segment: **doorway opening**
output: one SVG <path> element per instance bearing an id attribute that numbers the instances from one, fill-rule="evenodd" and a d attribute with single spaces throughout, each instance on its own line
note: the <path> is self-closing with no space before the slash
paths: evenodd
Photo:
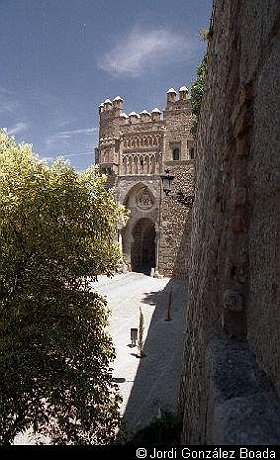
<path id="1" fill-rule="evenodd" d="M 150 219 L 146 218 L 140 218 L 134 227 L 132 234 L 134 241 L 132 245 L 131 252 L 131 265 L 132 271 L 144 273 L 150 275 L 151 268 L 155 267 L 155 238 L 156 236 L 154 223 Z"/>

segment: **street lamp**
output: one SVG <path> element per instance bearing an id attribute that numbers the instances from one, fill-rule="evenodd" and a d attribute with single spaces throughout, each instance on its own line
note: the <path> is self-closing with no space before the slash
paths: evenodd
<path id="1" fill-rule="evenodd" d="M 192 195 L 188 195 L 184 193 L 180 190 L 176 194 L 172 194 L 172 182 L 174 178 L 174 176 L 169 170 L 165 170 L 165 174 L 161 175 L 162 184 L 163 190 L 166 196 L 168 196 L 173 199 L 185 206 L 189 208 L 191 208 L 193 204 L 194 200 L 194 196 Z"/>
<path id="2" fill-rule="evenodd" d="M 172 188 L 172 182 L 174 178 L 174 175 L 171 174 L 169 170 L 165 170 L 165 174 L 160 176 L 162 181 L 163 190 L 166 195 L 166 196 L 170 195 Z"/>

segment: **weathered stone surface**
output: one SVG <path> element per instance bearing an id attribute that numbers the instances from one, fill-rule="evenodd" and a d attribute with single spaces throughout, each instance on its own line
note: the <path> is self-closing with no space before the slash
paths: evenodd
<path id="1" fill-rule="evenodd" d="M 228 310 L 233 311 L 242 311 L 243 307 L 243 301 L 242 297 L 239 292 L 233 289 L 229 289 L 224 292 L 223 301 L 223 307 Z"/>
<path id="2" fill-rule="evenodd" d="M 279 235 L 280 223 L 280 157 L 279 153 L 280 137 L 279 109 L 280 105 L 280 3 L 276 0 L 258 0 L 251 2 L 244 0 L 217 0 L 215 4 L 212 33 L 208 49 L 208 70 L 201 116 L 198 127 L 196 177 L 196 195 L 192 219 L 192 244 L 190 262 L 189 291 L 184 366 L 182 377 L 180 403 L 184 419 L 183 442 L 239 443 L 246 442 L 277 442 L 279 433 L 273 430 L 279 421 L 279 406 L 266 393 L 258 382 L 259 394 L 253 392 L 248 395 L 238 394 L 238 378 L 230 388 L 236 387 L 235 396 L 215 403 L 215 413 L 210 411 L 208 402 L 214 390 L 210 386 L 205 356 L 213 327 L 220 324 L 228 336 L 244 341 L 255 354 L 260 367 L 280 394 L 280 302 L 279 289 L 280 267 Z M 231 372 L 230 367 L 226 367 L 222 378 L 229 384 Z M 238 296 L 229 292 L 227 286 L 238 285 Z M 216 429 L 210 433 L 207 427 L 214 419 Z M 221 357 L 225 350 L 219 341 Z M 273 422 L 269 428 L 269 413 Z M 246 370 L 245 375 L 249 380 L 250 372 Z"/>
<path id="3" fill-rule="evenodd" d="M 231 444 L 236 445 L 241 444 L 280 444 L 280 402 L 275 392 L 259 368 L 252 353 L 247 345 L 237 341 L 220 336 L 213 339 L 209 342 L 206 353 L 206 377 L 208 381 L 207 428 L 205 442 L 209 444 Z"/>

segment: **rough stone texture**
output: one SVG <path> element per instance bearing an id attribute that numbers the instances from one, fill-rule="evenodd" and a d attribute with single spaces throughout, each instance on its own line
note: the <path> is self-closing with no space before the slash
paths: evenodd
<path id="1" fill-rule="evenodd" d="M 206 369 L 205 354 L 214 326 L 220 324 L 227 335 L 247 343 L 255 355 L 257 364 L 267 375 L 280 394 L 280 359 L 279 250 L 280 206 L 279 173 L 280 169 L 279 142 L 279 109 L 280 105 L 279 58 L 280 2 L 275 0 L 257 0 L 253 2 L 242 0 L 217 0 L 214 7 L 210 31 L 207 79 L 201 117 L 199 122 L 196 151 L 196 196 L 193 210 L 189 292 L 184 366 L 182 377 L 180 403 L 184 418 L 183 442 L 213 442 L 222 438 L 210 434 L 210 402 L 213 393 Z M 227 409 L 231 414 L 232 439 L 241 440 L 241 432 L 248 442 L 253 418 L 242 423 L 233 425 L 235 414 L 234 404 L 228 403 Z M 266 439 L 268 443 L 274 438 L 264 432 L 260 416 L 256 421 L 255 438 L 262 442 Z M 265 411 L 265 398 L 257 398 L 251 394 L 244 403 L 244 407 L 253 407 L 254 399 Z"/>
<path id="2" fill-rule="evenodd" d="M 236 340 L 223 337 L 219 338 L 216 337 L 210 341 L 206 351 L 206 377 L 209 384 L 209 395 L 206 426 L 206 444 L 280 444 L 280 405 L 278 397 L 265 376 L 259 370 L 254 356 L 247 345 Z"/>
<path id="3" fill-rule="evenodd" d="M 191 209 L 183 206 L 174 199 L 167 197 L 162 193 L 160 224 L 161 230 L 160 247 L 158 264 L 159 272 L 167 275 L 168 274 L 175 278 L 183 279 L 187 277 L 189 266 L 190 243 L 191 227 Z M 191 193 L 194 186 L 194 166 L 191 160 L 186 164 L 173 166 L 174 180 L 173 187 L 175 195 L 180 190 L 186 193 Z"/>
<path id="4" fill-rule="evenodd" d="M 253 193 L 253 201 L 249 239 L 250 275 L 250 301 L 248 305 L 248 340 L 256 352 L 261 365 L 271 377 L 280 394 L 280 307 L 279 303 L 280 295 L 280 252 L 279 248 L 280 234 L 280 214 L 279 210 L 280 196 L 280 130 L 279 125 L 280 89 L 279 85 L 280 67 L 280 43 L 278 26 L 278 41 L 275 36 L 272 41 L 270 51 L 263 63 L 256 86 L 256 96 L 254 102 L 254 118 L 256 126 L 261 128 L 254 131 L 252 154 L 250 163 L 251 189 Z"/>
<path id="5" fill-rule="evenodd" d="M 158 112 L 124 115 L 122 100 L 104 103 L 100 108 L 99 146 L 96 150 L 96 161 L 102 171 L 108 175 L 108 186 L 115 186 L 117 200 L 126 206 L 130 213 L 126 226 L 119 229 L 119 242 L 126 260 L 126 270 L 140 271 L 140 266 L 154 268 L 156 276 L 172 276 L 176 278 L 187 279 L 190 249 L 191 210 L 176 201 L 176 194 L 180 191 L 193 196 L 194 182 L 193 137 L 190 131 L 194 118 L 191 112 L 190 101 L 187 97 L 187 92 L 183 92 L 178 99 L 175 93 L 167 93 L 167 105 L 162 114 Z M 160 175 L 167 169 L 174 175 L 172 196 L 166 197 L 162 190 Z M 174 156 L 177 148 L 179 159 Z"/>

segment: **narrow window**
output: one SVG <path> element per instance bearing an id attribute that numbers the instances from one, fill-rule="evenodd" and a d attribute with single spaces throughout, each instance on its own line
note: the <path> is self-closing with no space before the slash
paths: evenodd
<path id="1" fill-rule="evenodd" d="M 172 152 L 173 156 L 173 160 L 179 160 L 180 158 L 180 153 L 179 148 L 175 148 L 174 150 L 173 148 L 173 154 Z"/>
<path id="2" fill-rule="evenodd" d="M 190 151 L 190 159 L 194 159 L 194 148 L 191 148 Z"/>

